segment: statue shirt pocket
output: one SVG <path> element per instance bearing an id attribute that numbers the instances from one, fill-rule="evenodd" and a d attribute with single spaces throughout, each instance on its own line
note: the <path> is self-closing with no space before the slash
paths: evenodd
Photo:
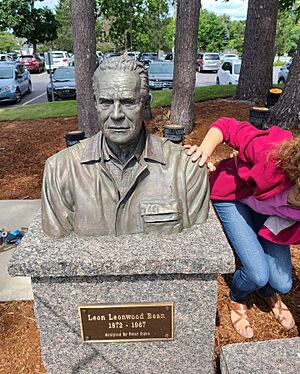
<path id="1" fill-rule="evenodd" d="M 166 200 L 144 201 L 140 202 L 140 211 L 142 220 L 143 228 L 143 233 L 161 233 L 166 234 L 177 233 L 181 231 L 183 227 L 182 222 L 182 210 L 181 201 L 175 200 Z"/>

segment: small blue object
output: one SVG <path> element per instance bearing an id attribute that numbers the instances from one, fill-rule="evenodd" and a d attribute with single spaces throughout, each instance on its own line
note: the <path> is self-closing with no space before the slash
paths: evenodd
<path id="1" fill-rule="evenodd" d="M 19 230 L 15 230 L 10 233 L 10 234 L 15 236 L 22 235 L 21 231 Z"/>
<path id="2" fill-rule="evenodd" d="M 15 230 L 11 232 L 10 232 L 6 238 L 5 237 L 5 242 L 8 243 L 13 244 L 11 243 L 19 244 L 21 240 L 23 237 L 23 235 L 20 230 Z"/>

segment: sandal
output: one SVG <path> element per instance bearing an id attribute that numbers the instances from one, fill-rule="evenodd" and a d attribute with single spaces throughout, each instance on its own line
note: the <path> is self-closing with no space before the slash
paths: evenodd
<path id="1" fill-rule="evenodd" d="M 247 306 L 244 304 L 238 303 L 231 301 L 230 300 L 230 305 L 231 319 L 233 326 L 236 332 L 241 336 L 245 338 L 252 338 L 253 336 L 253 329 L 252 329 L 248 318 L 246 313 L 248 310 Z M 242 321 L 246 321 L 246 323 L 243 328 L 238 328 L 237 324 Z M 233 318 L 233 313 L 234 313 L 240 317 L 235 320 Z"/>
<path id="2" fill-rule="evenodd" d="M 292 329 L 295 325 L 295 321 L 291 313 L 284 303 L 283 303 L 280 298 L 276 293 L 273 297 L 265 298 L 263 299 L 266 303 L 271 309 L 275 317 L 284 328 L 288 330 Z M 291 317 L 291 321 L 288 320 L 286 316 L 284 316 L 282 312 L 289 312 Z"/>

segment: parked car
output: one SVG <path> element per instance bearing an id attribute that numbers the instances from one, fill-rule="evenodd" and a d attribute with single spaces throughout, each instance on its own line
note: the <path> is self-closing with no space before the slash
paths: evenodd
<path id="1" fill-rule="evenodd" d="M 122 52 L 108 52 L 104 53 L 104 59 L 105 59 L 113 57 L 120 56 L 124 53 Z"/>
<path id="2" fill-rule="evenodd" d="M 167 61 L 171 61 L 175 58 L 174 57 L 173 53 L 169 53 L 165 56 L 165 60 Z"/>
<path id="3" fill-rule="evenodd" d="M 201 53 L 197 55 L 196 64 L 196 69 L 198 72 L 209 71 L 213 71 L 217 72 L 221 64 L 220 57 L 221 56 L 217 53 Z"/>
<path id="4" fill-rule="evenodd" d="M 125 53 L 127 54 L 126 55 L 130 58 L 134 60 L 137 60 L 139 56 L 140 52 L 134 51 L 129 51 Z"/>
<path id="5" fill-rule="evenodd" d="M 32 86 L 30 74 L 28 70 L 19 62 L 7 61 L 0 61 L 0 102 L 13 102 L 17 103 L 21 101 L 23 95 L 26 93 L 30 94 L 32 91 Z"/>
<path id="6" fill-rule="evenodd" d="M 237 59 L 233 60 L 229 59 L 229 60 L 224 61 L 217 73 L 216 84 L 221 85 L 233 84 L 237 84 L 239 79 L 240 72 L 241 66 L 241 60 Z"/>
<path id="7" fill-rule="evenodd" d="M 223 61 L 233 59 L 239 59 L 239 56 L 236 54 L 224 54 L 221 56 L 221 60 Z"/>
<path id="8" fill-rule="evenodd" d="M 173 86 L 173 81 L 174 63 L 170 61 L 154 61 L 154 62 L 150 64 L 148 69 L 149 85 L 150 89 L 171 89 Z"/>
<path id="9" fill-rule="evenodd" d="M 139 54 L 138 59 L 140 61 L 147 67 L 154 61 L 157 61 L 158 59 L 158 54 L 155 52 L 143 52 Z"/>
<path id="10" fill-rule="evenodd" d="M 40 73 L 44 71 L 45 69 L 45 63 L 38 55 L 34 54 L 29 54 L 27 55 L 21 55 L 19 58 L 19 62 L 20 62 L 31 72 L 36 72 Z"/>
<path id="11" fill-rule="evenodd" d="M 75 57 L 74 55 L 68 59 L 68 66 L 75 66 Z M 97 53 L 96 56 L 96 69 L 99 65 L 99 64 L 104 60 L 100 58 L 100 60 L 97 56 Z"/>
<path id="12" fill-rule="evenodd" d="M 75 69 L 72 65 L 68 67 L 60 67 L 55 70 L 52 77 L 53 87 L 53 96 L 55 101 L 60 100 L 76 100 L 76 92 L 75 73 Z M 47 87 L 47 95 L 48 101 L 52 101 L 52 86 L 50 81 Z"/>
<path id="13" fill-rule="evenodd" d="M 100 51 L 96 51 L 97 66 L 103 61 L 104 57 L 103 53 Z"/>
<path id="14" fill-rule="evenodd" d="M 54 71 L 58 68 L 61 67 L 66 67 L 68 66 L 69 56 L 68 52 L 64 51 L 52 51 L 51 54 L 52 58 L 51 65 L 51 70 Z M 46 52 L 45 55 L 45 67 L 47 71 L 48 75 L 50 73 L 49 56 L 48 52 Z"/>
<path id="15" fill-rule="evenodd" d="M 0 61 L 11 61 L 14 59 L 7 53 L 4 53 L 0 54 Z"/>
<path id="16" fill-rule="evenodd" d="M 292 61 L 288 62 L 280 68 L 280 70 L 278 74 L 278 84 L 285 84 L 287 80 L 288 75 L 290 67 L 292 62 L 290 62 Z"/>

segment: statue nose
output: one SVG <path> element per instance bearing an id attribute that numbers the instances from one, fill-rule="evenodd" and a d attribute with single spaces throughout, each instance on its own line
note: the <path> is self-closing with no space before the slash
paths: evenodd
<path id="1" fill-rule="evenodd" d="M 113 110 L 111 116 L 111 118 L 117 120 L 117 119 L 121 119 L 125 118 L 125 116 L 122 110 L 121 111 L 121 106 L 119 101 L 115 101 L 113 105 Z"/>

